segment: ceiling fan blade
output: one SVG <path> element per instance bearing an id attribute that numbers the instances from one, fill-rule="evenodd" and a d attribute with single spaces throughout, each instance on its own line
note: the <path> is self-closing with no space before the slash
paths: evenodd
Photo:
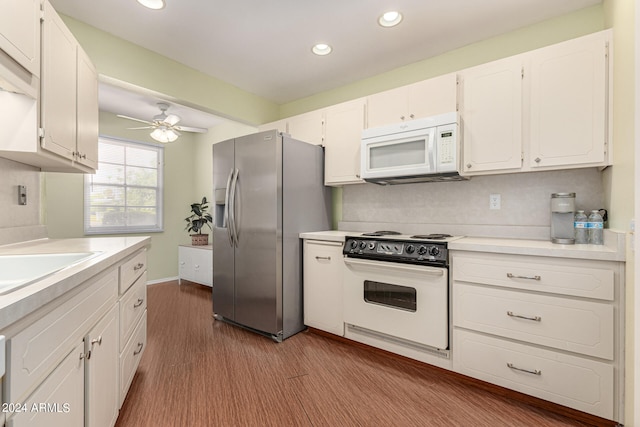
<path id="1" fill-rule="evenodd" d="M 176 115 L 172 114 L 169 114 L 164 120 L 165 123 L 167 123 L 172 126 L 176 125 L 180 120 L 180 117 Z"/>
<path id="2" fill-rule="evenodd" d="M 175 129 L 182 131 L 193 132 L 202 133 L 206 133 L 208 129 L 192 127 L 180 126 L 174 126 L 174 130 Z"/>
<path id="3" fill-rule="evenodd" d="M 148 121 L 131 117 L 123 115 L 117 115 L 117 117 L 118 117 L 135 121 L 151 125 L 152 123 Z"/>
<path id="4" fill-rule="evenodd" d="M 156 127 L 154 126 L 142 126 L 144 127 L 140 127 L 126 128 L 129 130 L 134 130 L 149 129 L 153 129 Z"/>

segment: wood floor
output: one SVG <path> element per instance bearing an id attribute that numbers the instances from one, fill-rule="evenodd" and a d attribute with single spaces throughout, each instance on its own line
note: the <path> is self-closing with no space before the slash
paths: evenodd
<path id="1" fill-rule="evenodd" d="M 117 427 L 144 426 L 317 426 L 511 426 L 584 426 L 580 422 L 511 400 L 443 374 L 441 370 L 366 348 L 338 341 L 310 332 L 302 332 L 278 344 L 267 338 L 212 319 L 211 288 L 184 281 L 180 286 L 173 282 L 151 285 L 148 289 L 148 344 L 118 420 Z"/>

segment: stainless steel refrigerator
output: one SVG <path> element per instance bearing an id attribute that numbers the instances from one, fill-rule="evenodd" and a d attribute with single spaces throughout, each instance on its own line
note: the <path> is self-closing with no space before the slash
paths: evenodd
<path id="1" fill-rule="evenodd" d="M 213 309 L 215 318 L 241 326 L 269 336 L 279 342 L 304 329 L 302 299 L 302 247 L 299 237 L 299 232 L 329 229 L 331 216 L 330 191 L 323 183 L 323 148 L 299 141 L 273 130 L 228 140 L 213 145 L 214 224 L 213 229 Z"/>

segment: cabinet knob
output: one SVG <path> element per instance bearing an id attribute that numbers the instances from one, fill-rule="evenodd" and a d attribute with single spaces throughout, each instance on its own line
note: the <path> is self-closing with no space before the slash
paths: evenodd
<path id="1" fill-rule="evenodd" d="M 413 119 L 415 118 L 414 114 L 410 114 L 410 118 Z"/>
<path id="2" fill-rule="evenodd" d="M 144 264 L 140 263 L 136 264 L 133 268 L 134 271 L 137 271 L 144 267 Z"/>
<path id="3" fill-rule="evenodd" d="M 403 115 L 404 116 L 400 116 L 400 120 L 404 121 L 405 120 L 405 116 Z"/>
<path id="4" fill-rule="evenodd" d="M 134 356 L 139 354 L 142 350 L 144 345 L 143 343 L 138 343 L 138 347 L 137 348 L 134 352 L 133 354 Z"/>
<path id="5" fill-rule="evenodd" d="M 538 157 L 533 160 L 537 163 L 540 163 L 541 161 L 542 160 Z"/>
<path id="6" fill-rule="evenodd" d="M 472 164 L 468 163 L 466 166 L 467 169 L 471 169 L 472 168 Z"/>
<path id="7" fill-rule="evenodd" d="M 144 299 L 140 299 L 140 297 L 135 304 L 134 303 L 133 307 L 136 308 L 142 305 L 144 301 Z"/>

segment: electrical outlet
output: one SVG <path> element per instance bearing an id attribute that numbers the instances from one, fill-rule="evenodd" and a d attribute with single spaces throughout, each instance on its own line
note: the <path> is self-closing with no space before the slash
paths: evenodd
<path id="1" fill-rule="evenodd" d="M 493 210 L 497 210 L 501 209 L 501 195 L 499 194 L 490 194 L 489 199 L 489 209 Z"/>

